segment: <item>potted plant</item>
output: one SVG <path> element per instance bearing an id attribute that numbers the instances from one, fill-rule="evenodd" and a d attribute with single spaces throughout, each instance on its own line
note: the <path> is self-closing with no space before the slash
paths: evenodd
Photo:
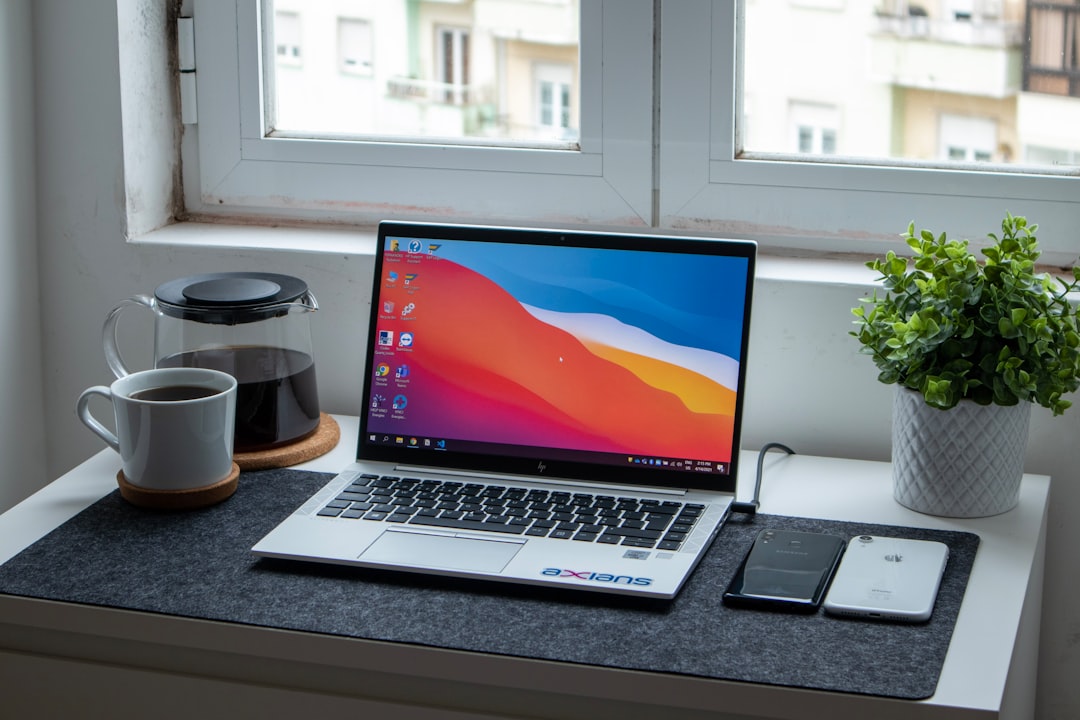
<path id="1" fill-rule="evenodd" d="M 1080 286 L 1080 268 L 1073 267 L 1071 281 L 1038 271 L 1037 225 L 1007 213 L 1001 225 L 1001 236 L 989 234 L 993 244 L 982 249 L 980 261 L 964 241 L 952 240 L 925 230 L 917 233 L 912 222 L 903 236 L 913 256 L 905 259 L 892 251 L 866 265 L 879 273 L 884 292 L 875 291 L 853 310 L 857 327 L 852 333 L 878 366 L 880 382 L 897 385 L 893 413 L 893 470 L 895 498 L 908 507 L 931 514 L 972 517 L 1001 513 L 1017 504 L 1032 402 L 1060 415 L 1072 404 L 1066 396 L 1080 387 L 1080 334 L 1076 312 L 1066 296 Z"/>

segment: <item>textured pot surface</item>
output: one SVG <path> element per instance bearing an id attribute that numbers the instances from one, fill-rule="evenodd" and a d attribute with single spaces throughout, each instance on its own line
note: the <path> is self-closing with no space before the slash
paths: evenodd
<path id="1" fill-rule="evenodd" d="M 892 461 L 895 499 L 907 507 L 923 513 L 948 517 L 983 517 L 1006 512 L 1017 505 L 1028 437 L 1031 403 L 1023 402 L 1013 406 L 983 406 L 965 400 L 952 409 L 943 411 L 927 405 L 920 393 L 897 385 L 894 397 L 892 435 Z"/>

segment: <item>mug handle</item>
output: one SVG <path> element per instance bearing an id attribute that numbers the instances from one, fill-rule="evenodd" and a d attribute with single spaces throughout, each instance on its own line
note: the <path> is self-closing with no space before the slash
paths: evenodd
<path id="1" fill-rule="evenodd" d="M 93 416 L 89 408 L 89 401 L 92 395 L 99 395 L 112 401 L 112 395 L 110 389 L 104 386 L 93 386 L 83 391 L 77 401 L 76 412 L 82 422 L 92 431 L 102 439 L 116 452 L 120 452 L 119 442 L 116 436 Z"/>
<path id="2" fill-rule="evenodd" d="M 117 378 L 123 377 L 131 373 L 123 361 L 118 348 L 116 331 L 119 315 L 125 308 L 132 305 L 145 307 L 153 310 L 155 302 L 151 296 L 144 294 L 139 294 L 124 300 L 109 313 L 103 326 L 103 343 L 106 362 Z"/>

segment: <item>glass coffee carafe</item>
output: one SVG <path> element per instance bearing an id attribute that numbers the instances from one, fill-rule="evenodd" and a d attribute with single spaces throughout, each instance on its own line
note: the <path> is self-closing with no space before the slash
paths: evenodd
<path id="1" fill-rule="evenodd" d="M 287 275 L 255 272 L 227 272 L 198 275 L 166 282 L 156 288 L 153 297 L 141 293 L 123 301 L 109 313 L 102 330 L 106 362 L 118 378 L 130 373 L 117 347 L 117 321 L 125 309 L 138 305 L 154 312 L 154 367 L 206 367 L 233 374 L 238 383 L 234 451 L 239 453 L 271 449 L 303 439 L 315 431 L 321 419 L 308 315 L 319 307 L 304 281 Z"/>

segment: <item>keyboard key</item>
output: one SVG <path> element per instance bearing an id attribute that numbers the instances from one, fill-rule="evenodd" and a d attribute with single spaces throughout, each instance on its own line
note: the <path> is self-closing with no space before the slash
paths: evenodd
<path id="1" fill-rule="evenodd" d="M 609 534 L 654 541 L 659 539 L 662 534 L 658 531 L 620 527 L 616 528 L 607 528 L 604 534 Z"/>

